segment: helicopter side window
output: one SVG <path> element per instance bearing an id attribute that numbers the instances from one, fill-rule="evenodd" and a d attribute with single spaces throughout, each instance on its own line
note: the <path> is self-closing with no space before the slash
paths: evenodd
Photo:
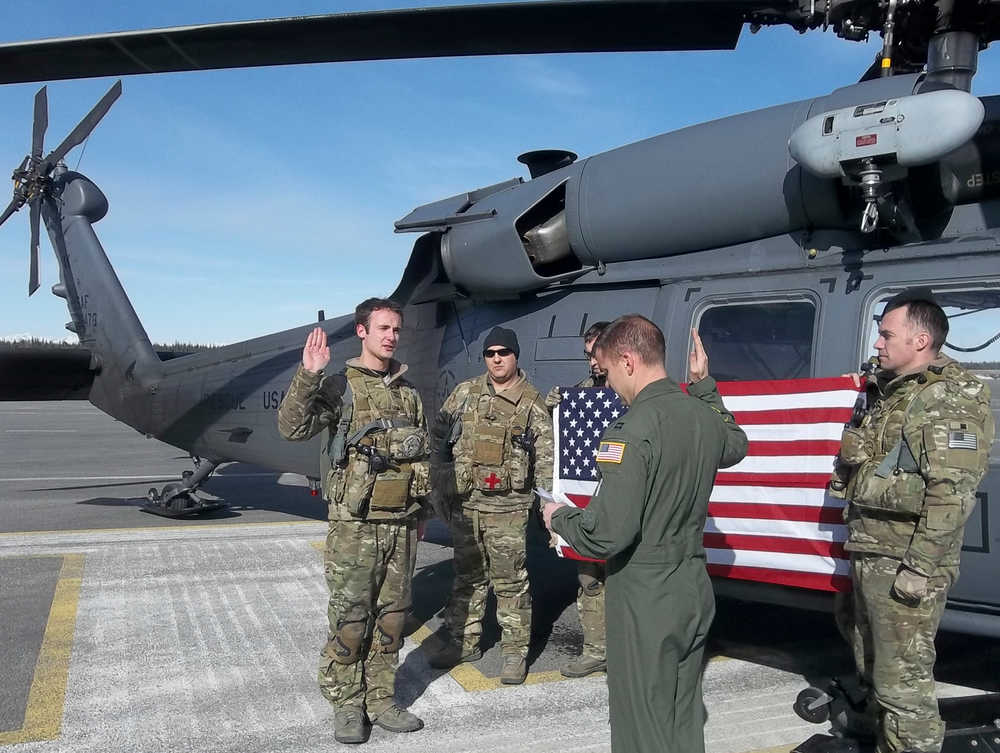
<path id="1" fill-rule="evenodd" d="M 978 289 L 933 288 L 934 296 L 948 318 L 949 333 L 942 353 L 960 362 L 991 388 L 991 407 L 995 420 L 1000 425 L 1000 285 Z M 867 338 L 867 349 L 861 360 L 874 354 L 874 344 L 878 337 L 878 316 L 886 303 L 900 289 L 890 289 L 881 294 L 871 304 L 871 324 Z M 991 464 L 1000 463 L 1000 437 L 991 447 Z"/>
<path id="2" fill-rule="evenodd" d="M 794 301 L 768 302 L 713 306 L 702 313 L 697 326 L 710 360 L 712 376 L 720 380 L 767 380 L 809 377 L 814 335 L 815 307 L 811 301 Z"/>

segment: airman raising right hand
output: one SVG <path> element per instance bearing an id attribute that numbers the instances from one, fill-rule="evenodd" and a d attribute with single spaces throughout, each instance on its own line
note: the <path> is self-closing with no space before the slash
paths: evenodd
<path id="1" fill-rule="evenodd" d="M 302 361 L 303 366 L 306 370 L 314 373 L 323 370 L 328 364 L 330 360 L 330 350 L 327 344 L 327 335 L 322 328 L 316 326 L 308 336 L 303 350 Z"/>

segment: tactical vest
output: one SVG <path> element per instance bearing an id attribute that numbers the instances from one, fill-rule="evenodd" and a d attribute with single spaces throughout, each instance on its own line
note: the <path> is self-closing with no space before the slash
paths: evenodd
<path id="1" fill-rule="evenodd" d="M 429 441 L 426 431 L 418 425 L 415 399 L 409 394 L 413 389 L 407 385 L 390 386 L 380 393 L 388 397 L 389 405 L 382 405 L 369 388 L 369 379 L 357 369 L 348 368 L 343 371 L 348 384 L 342 399 L 341 418 L 335 429 L 324 434 L 322 446 L 330 466 L 329 498 L 332 502 L 346 505 L 351 515 L 364 518 L 368 511 L 403 512 L 410 498 L 427 494 L 426 472 L 415 474 L 416 465 L 426 460 L 429 453 Z"/>
<path id="2" fill-rule="evenodd" d="M 923 450 L 922 446 L 911 447 L 904 436 L 903 431 L 914 405 L 922 393 L 932 385 L 947 378 L 931 368 L 915 378 L 923 382 L 908 389 L 899 389 L 879 402 L 863 419 L 859 428 L 846 427 L 842 435 L 840 459 L 854 469 L 844 494 L 859 511 L 908 517 L 919 517 L 923 506 L 926 486 L 917 461 Z"/>
<path id="3" fill-rule="evenodd" d="M 462 432 L 454 448 L 456 489 L 458 494 L 466 494 L 474 490 L 487 493 L 523 492 L 531 488 L 532 454 L 516 440 L 530 429 L 531 408 L 540 396 L 536 389 L 526 381 L 519 401 L 516 405 L 499 396 L 490 393 L 487 378 L 481 378 L 471 389 L 463 407 L 461 419 Z"/>

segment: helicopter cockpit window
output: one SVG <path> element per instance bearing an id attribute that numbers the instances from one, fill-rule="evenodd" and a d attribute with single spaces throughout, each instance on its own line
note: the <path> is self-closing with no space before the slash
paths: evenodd
<path id="1" fill-rule="evenodd" d="M 699 334 L 710 357 L 712 375 L 718 380 L 767 380 L 809 377 L 814 333 L 815 306 L 808 300 L 725 305 L 710 307 L 703 312 L 698 323 Z"/>
<path id="2" fill-rule="evenodd" d="M 1000 285 L 993 287 L 978 289 L 933 289 L 934 295 L 949 320 L 949 333 L 942 353 L 960 362 L 989 385 L 991 392 L 991 405 L 995 420 L 1000 424 Z M 874 344 L 878 337 L 878 319 L 887 300 L 898 291 L 892 290 L 886 292 L 872 303 L 872 322 L 868 333 L 867 348 L 862 360 L 874 355 Z M 994 441 L 991 453 L 991 463 L 1000 462 L 1000 439 Z"/>

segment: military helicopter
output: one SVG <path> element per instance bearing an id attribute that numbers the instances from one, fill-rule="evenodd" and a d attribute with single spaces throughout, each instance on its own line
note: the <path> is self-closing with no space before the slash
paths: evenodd
<path id="1" fill-rule="evenodd" d="M 800 30 L 823 28 L 849 42 L 881 33 L 884 49 L 859 82 L 823 96 L 687 127 L 581 160 L 569 151 L 545 150 L 521 155 L 532 177 L 498 182 L 421 206 L 396 223 L 397 232 L 419 234 L 393 298 L 405 304 L 408 335 L 399 354 L 432 413 L 457 382 L 480 371 L 481 338 L 497 323 L 515 328 L 522 342 L 521 365 L 540 388 L 577 379 L 582 335 L 590 322 L 637 310 L 663 325 L 668 338 L 668 370 L 683 375 L 690 328 L 698 325 L 719 379 L 783 379 L 843 373 L 870 352 L 872 316 L 889 296 L 907 284 L 930 283 L 952 319 L 954 351 L 992 363 L 1000 307 L 998 187 L 1000 183 L 1000 99 L 969 94 L 980 50 L 1000 34 L 1000 2 L 905 0 L 651 1 L 562 1 L 413 9 L 173 28 L 0 45 L 0 83 L 305 62 L 560 51 L 732 49 L 744 27 L 787 25 Z M 193 472 L 149 494 L 148 510 L 170 516 L 196 515 L 213 507 L 197 493 L 219 464 L 236 460 L 305 475 L 316 489 L 322 470 L 318 443 L 284 443 L 277 434 L 275 412 L 297 364 L 309 325 L 168 361 L 157 356 L 94 231 L 109 204 L 96 184 L 60 161 L 94 129 L 119 94 L 117 84 L 58 147 L 46 154 L 47 95 L 36 95 L 31 150 L 14 172 L 15 192 L 0 221 L 27 205 L 30 231 L 29 294 L 36 289 L 40 227 L 44 221 L 61 273 L 52 293 L 64 299 L 86 356 L 88 399 L 108 414 L 199 459 Z M 968 524 L 962 576 L 943 624 L 952 630 L 1000 635 L 1000 595 L 994 585 L 996 522 L 988 517 L 988 497 L 1000 491 L 995 471 L 982 483 L 980 515 Z M 800 606 L 814 595 L 802 589 L 722 580 L 718 592 Z M 343 316 L 319 322 L 330 338 L 335 362 L 356 355 L 353 318 Z M 17 355 L 4 359 L 16 371 Z"/>

